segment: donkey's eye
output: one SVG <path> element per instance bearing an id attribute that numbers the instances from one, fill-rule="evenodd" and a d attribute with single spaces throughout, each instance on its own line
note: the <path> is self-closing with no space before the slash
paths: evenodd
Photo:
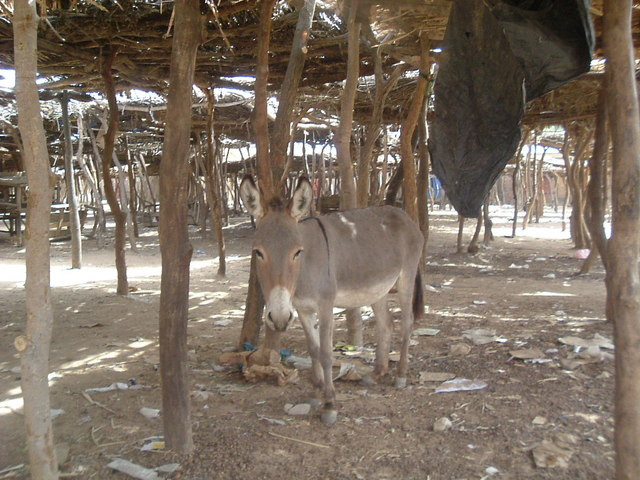
<path id="1" fill-rule="evenodd" d="M 303 251 L 303 249 L 298 249 L 293 256 L 293 259 L 295 259 L 299 258 Z"/>
<path id="2" fill-rule="evenodd" d="M 264 259 L 264 255 L 260 249 L 254 249 L 253 252 L 255 253 L 256 257 L 262 260 Z"/>

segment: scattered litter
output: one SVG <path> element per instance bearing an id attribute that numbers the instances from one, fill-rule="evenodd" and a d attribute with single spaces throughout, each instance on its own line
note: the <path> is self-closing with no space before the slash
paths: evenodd
<path id="1" fill-rule="evenodd" d="M 555 279 L 556 277 L 557 276 L 553 273 L 550 273 L 545 275 L 542 277 L 545 279 Z"/>
<path id="2" fill-rule="evenodd" d="M 205 251 L 201 249 L 197 249 L 195 252 L 196 254 L 201 255 L 206 254 L 206 252 Z"/>
<path id="3" fill-rule="evenodd" d="M 558 339 L 561 343 L 569 345 L 576 347 L 584 348 L 588 348 L 592 346 L 596 346 L 600 348 L 610 349 L 613 350 L 614 346 L 613 341 L 609 339 L 600 335 L 601 334 L 595 333 L 593 339 L 584 339 L 579 337 L 571 336 L 566 337 L 562 337 Z"/>
<path id="4" fill-rule="evenodd" d="M 473 303 L 475 305 L 486 305 L 487 303 L 486 301 L 482 300 L 473 300 L 472 304 Z"/>
<path id="5" fill-rule="evenodd" d="M 509 352 L 513 360 L 514 359 L 525 360 L 540 359 L 544 359 L 545 355 L 542 351 L 536 348 L 527 349 L 513 350 Z"/>
<path id="6" fill-rule="evenodd" d="M 490 477 L 499 473 L 499 471 L 497 468 L 490 466 L 485 469 L 485 476 L 482 477 L 481 480 L 485 480 L 486 478 Z"/>
<path id="7" fill-rule="evenodd" d="M 488 386 L 486 382 L 479 380 L 474 380 L 462 378 L 455 378 L 455 379 L 443 382 L 442 384 L 435 389 L 435 393 L 442 393 L 464 391 L 470 391 L 483 389 Z"/>
<path id="8" fill-rule="evenodd" d="M 241 352 L 231 352 L 223 353 L 219 359 L 220 363 L 225 364 L 241 364 L 244 377 L 248 382 L 256 382 L 269 377 L 276 377 L 278 385 L 282 386 L 288 383 L 296 383 L 299 379 L 297 370 L 285 367 L 281 362 L 281 354 L 275 350 L 261 347 L 260 349 Z"/>
<path id="9" fill-rule="evenodd" d="M 455 378 L 455 375 L 447 372 L 432 372 L 424 371 L 420 373 L 419 379 L 419 383 L 434 382 L 444 382 L 451 379 Z"/>
<path id="10" fill-rule="evenodd" d="M 433 336 L 437 335 L 440 331 L 440 329 L 422 327 L 424 328 L 418 328 L 413 331 L 413 335 L 418 336 Z"/>
<path id="11" fill-rule="evenodd" d="M 233 321 L 234 320 L 226 318 L 228 319 L 222 319 L 214 321 L 213 324 L 215 326 L 225 327 L 233 323 Z"/>
<path id="12" fill-rule="evenodd" d="M 494 342 L 498 340 L 495 330 L 481 329 L 471 329 L 463 331 L 463 337 L 471 341 L 475 345 L 482 345 Z"/>
<path id="13" fill-rule="evenodd" d="M 360 347 L 341 341 L 339 341 L 334 345 L 333 350 L 334 351 L 347 352 L 353 352 L 360 351 Z"/>
<path id="14" fill-rule="evenodd" d="M 193 391 L 191 392 L 191 396 L 194 400 L 202 402 L 202 401 L 206 401 L 210 398 L 211 392 L 203 390 L 196 390 L 198 391 Z"/>
<path id="15" fill-rule="evenodd" d="M 537 416 L 533 419 L 532 424 L 535 425 L 544 425 L 547 423 L 547 419 L 545 417 L 539 416 Z"/>
<path id="16" fill-rule="evenodd" d="M 461 356 L 469 354 L 471 350 L 471 346 L 465 343 L 458 343 L 450 346 L 449 350 L 449 354 L 453 356 Z"/>
<path id="17" fill-rule="evenodd" d="M 340 369 L 338 374 L 334 377 L 334 381 L 340 379 L 346 381 L 358 381 L 362 380 L 362 375 L 358 371 L 356 366 L 354 363 L 346 362 L 340 362 Z"/>
<path id="18" fill-rule="evenodd" d="M 127 383 L 121 382 L 115 382 L 108 386 L 104 387 L 100 387 L 85 389 L 85 392 L 94 392 L 101 393 L 118 390 L 126 390 L 132 388 Z"/>
<path id="19" fill-rule="evenodd" d="M 440 418 L 434 422 L 433 430 L 436 432 L 443 432 L 451 428 L 452 427 L 452 423 L 450 419 L 446 417 L 442 417 Z"/>
<path id="20" fill-rule="evenodd" d="M 534 258 L 534 261 L 539 262 L 543 262 L 547 261 L 547 258 L 545 257 L 538 257 Z"/>
<path id="21" fill-rule="evenodd" d="M 535 447 L 532 451 L 535 464 L 537 468 L 562 468 L 567 469 L 569 461 L 574 452 L 571 446 L 576 444 L 576 439 L 573 435 L 567 434 L 558 434 L 551 440 L 545 440 Z"/>
<path id="22" fill-rule="evenodd" d="M 540 358 L 535 358 L 531 359 L 525 359 L 524 362 L 528 364 L 545 364 L 552 363 L 554 359 Z"/>
<path id="23" fill-rule="evenodd" d="M 265 416 L 259 415 L 258 414 L 258 418 L 262 420 L 269 422 L 267 423 L 283 426 L 287 425 L 286 424 L 285 420 L 270 418 Z"/>
<path id="24" fill-rule="evenodd" d="M 146 441 L 141 448 L 141 451 L 146 452 L 144 451 L 157 452 L 164 451 L 165 447 L 165 442 L 162 436 L 157 436 L 155 437 L 150 437 L 144 440 Z"/>
<path id="25" fill-rule="evenodd" d="M 160 411 L 161 410 L 153 408 L 143 407 L 139 410 L 140 415 L 141 414 L 146 418 L 150 420 L 157 418 L 160 416 Z"/>
<path id="26" fill-rule="evenodd" d="M 590 254 L 590 249 L 579 249 L 574 252 L 573 257 L 574 258 L 579 259 L 583 259 L 583 260 L 588 258 Z"/>
<path id="27" fill-rule="evenodd" d="M 300 357 L 293 355 L 291 355 L 285 359 L 285 362 L 290 365 L 299 370 L 310 369 L 312 366 L 312 362 L 311 358 L 307 357 Z"/>
<path id="28" fill-rule="evenodd" d="M 561 359 L 561 364 L 563 368 L 571 370 L 575 369 L 582 365 L 589 363 L 600 362 L 608 360 L 613 360 L 613 354 L 602 349 L 612 350 L 614 347 L 612 341 L 596 333 L 592 339 L 586 339 L 572 336 L 558 338 L 561 343 L 574 347 L 573 351 L 574 355 L 570 355 L 568 359 Z"/>
<path id="29" fill-rule="evenodd" d="M 586 350 L 582 351 L 577 354 L 578 357 L 587 360 L 592 360 L 598 362 L 608 360 L 613 360 L 614 358 L 613 354 L 601 350 L 599 346 L 595 345 L 590 345 Z"/>
<path id="30" fill-rule="evenodd" d="M 64 414 L 66 410 L 62 409 L 50 409 L 50 412 L 51 420 L 53 420 L 58 417 Z"/>
<path id="31" fill-rule="evenodd" d="M 285 412 L 289 415 L 294 416 L 301 416 L 308 415 L 311 410 L 311 405 L 307 403 L 291 404 L 287 403 L 284 407 Z"/>
<path id="32" fill-rule="evenodd" d="M 530 269 L 529 264 L 519 265 L 513 263 L 507 268 L 514 269 Z"/>
<path id="33" fill-rule="evenodd" d="M 140 480 L 161 480 L 161 478 L 155 471 L 123 459 L 118 458 L 109 463 L 107 467 L 125 474 Z"/>

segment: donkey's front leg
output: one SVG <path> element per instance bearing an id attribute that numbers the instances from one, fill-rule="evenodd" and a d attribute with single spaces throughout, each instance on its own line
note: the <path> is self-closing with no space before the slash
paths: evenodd
<path id="1" fill-rule="evenodd" d="M 322 367 L 320 363 L 320 348 L 319 331 L 316 319 L 316 313 L 311 310 L 304 310 L 298 309 L 298 315 L 304 331 L 307 342 L 307 347 L 312 363 L 312 382 L 314 387 L 315 393 L 314 397 L 311 402 L 314 407 L 322 405 L 321 398 L 324 382 L 324 375 Z"/>
<path id="2" fill-rule="evenodd" d="M 333 320 L 332 305 L 321 308 L 318 313 L 320 341 L 320 363 L 322 367 L 324 378 L 323 390 L 324 402 L 324 409 L 321 415 L 322 422 L 328 425 L 335 423 L 337 419 L 337 412 L 335 409 L 335 391 L 333 383 L 333 375 L 332 371 L 333 361 Z"/>

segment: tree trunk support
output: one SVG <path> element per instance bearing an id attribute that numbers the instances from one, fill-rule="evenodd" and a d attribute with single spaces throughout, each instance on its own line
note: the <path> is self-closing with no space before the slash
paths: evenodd
<path id="1" fill-rule="evenodd" d="M 164 434 L 167 447 L 183 454 L 191 454 L 194 448 L 190 415 L 190 390 L 187 363 L 187 330 L 189 299 L 189 269 L 192 252 L 192 246 L 188 237 L 188 184 L 190 171 L 189 149 L 192 119 L 192 90 L 197 49 L 201 42 L 203 24 L 198 2 L 187 0 L 177 0 L 175 4 L 175 26 L 171 57 L 170 80 L 167 109 L 167 118 L 160 171 L 160 219 L 159 228 L 162 265 L 159 327 L 160 357 Z"/>
<path id="2" fill-rule="evenodd" d="M 607 83 L 607 104 L 612 134 L 613 153 L 612 162 L 612 202 L 613 208 L 612 235 L 608 244 L 607 293 L 613 309 L 614 326 L 616 381 L 615 394 L 615 428 L 616 480 L 637 480 L 640 476 L 640 372 L 640 284 L 638 265 L 640 245 L 640 115 L 638 104 L 632 41 L 631 22 L 632 1 L 622 1 L 608 1 L 604 3 L 603 36 L 609 79 Z"/>
<path id="3" fill-rule="evenodd" d="M 33 480 L 57 480 L 59 476 L 55 452 L 50 409 L 50 399 L 48 383 L 50 349 L 53 320 L 53 311 L 51 302 L 49 225 L 52 194 L 49 159 L 36 82 L 37 68 L 37 30 L 38 18 L 35 0 L 15 2 L 13 19 L 16 78 L 15 90 L 18 115 L 18 122 L 23 144 L 23 159 L 30 191 L 27 210 L 26 273 L 25 289 L 27 314 L 25 335 L 16 338 L 14 344 L 21 356 L 21 384 L 24 403 L 24 415 L 30 464 L 30 475 Z"/>

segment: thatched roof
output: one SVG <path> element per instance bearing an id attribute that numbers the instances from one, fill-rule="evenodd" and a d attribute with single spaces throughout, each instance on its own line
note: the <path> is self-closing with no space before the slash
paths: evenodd
<path id="1" fill-rule="evenodd" d="M 39 72 L 49 78 L 42 86 L 44 95 L 55 97 L 60 90 L 69 89 L 78 99 L 91 92 L 102 93 L 101 62 L 116 48 L 118 53 L 113 65 L 117 91 L 143 90 L 155 92 L 163 98 L 167 91 L 173 27 L 172 18 L 173 2 L 169 0 L 43 0 L 38 4 L 46 6 L 39 29 Z M 355 109 L 355 120 L 363 122 L 371 115 L 371 83 L 365 77 L 374 73 L 370 45 L 383 45 L 382 64 L 388 74 L 392 65 L 404 62 L 409 72 L 389 96 L 385 116 L 387 124 L 402 121 L 405 106 L 412 93 L 420 50 L 419 34 L 426 35 L 434 49 L 442 43 L 452 0 L 360 0 L 360 15 L 369 17 L 370 28 L 363 35 L 360 73 L 363 77 Z M 228 87 L 251 92 L 255 66 L 256 35 L 258 24 L 258 0 L 201 0 L 201 8 L 205 22 L 205 40 L 198 51 L 195 79 L 200 87 Z M 301 84 L 300 108 L 311 111 L 315 121 L 331 124 L 338 113 L 341 84 L 346 72 L 346 26 L 341 16 L 342 0 L 319 0 L 308 45 L 307 58 Z M 600 80 L 593 74 L 576 81 L 530 104 L 525 119 L 529 123 L 548 121 L 560 122 L 573 116 L 594 115 L 594 100 Z M 276 94 L 284 77 L 297 17 L 296 0 L 279 0 L 274 11 L 270 56 L 270 88 Z M 151 104 L 147 101 L 128 100 L 123 111 L 123 127 L 133 137 L 153 137 L 162 133 L 165 106 Z M 216 110 L 216 128 L 229 137 L 251 139 L 247 126 L 253 105 L 251 98 L 229 97 L 227 92 Z M 0 5 L 0 67 L 13 67 L 13 37 L 9 0 L 1 0 Z M 600 55 L 601 16 L 603 0 L 593 0 L 591 11 L 596 33 L 596 58 Z M 637 6 L 634 10 L 634 32 L 640 45 L 640 12 Z M 205 108 L 195 111 L 195 126 L 204 125 Z M 10 102 L 10 94 L 0 95 L 0 104 Z"/>

